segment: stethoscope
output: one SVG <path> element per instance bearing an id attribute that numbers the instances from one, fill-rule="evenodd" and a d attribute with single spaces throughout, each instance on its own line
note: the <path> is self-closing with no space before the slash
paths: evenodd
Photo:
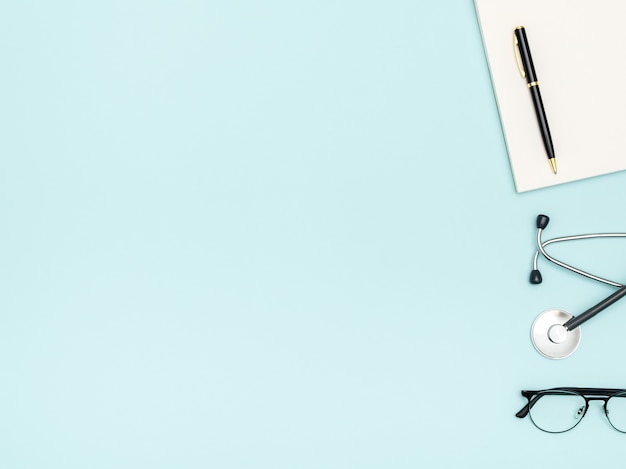
<path id="1" fill-rule="evenodd" d="M 541 237 L 543 231 L 549 223 L 549 217 L 545 215 L 538 215 L 536 223 L 537 229 L 537 250 L 534 256 L 533 267 L 530 277 L 530 282 L 534 284 L 542 283 L 542 277 L 537 267 L 539 254 L 543 255 L 547 260 L 559 266 L 590 279 L 620 288 L 617 291 L 579 315 L 574 316 L 565 311 L 558 309 L 550 309 L 543 312 L 536 318 L 531 329 L 531 337 L 534 346 L 539 353 L 548 358 L 557 359 L 566 358 L 576 351 L 581 339 L 581 325 L 626 295 L 626 285 L 621 284 L 595 275 L 567 264 L 549 255 L 544 248 L 550 244 L 565 241 L 596 238 L 607 238 L 626 237 L 626 233 L 596 233 L 561 237 L 543 241 Z"/>

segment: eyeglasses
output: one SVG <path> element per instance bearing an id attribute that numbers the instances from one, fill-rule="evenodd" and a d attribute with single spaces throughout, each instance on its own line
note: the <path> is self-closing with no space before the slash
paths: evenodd
<path id="1" fill-rule="evenodd" d="M 585 415 L 589 406 L 589 402 L 595 400 L 603 401 L 604 412 L 610 424 L 619 432 L 626 433 L 626 389 L 583 388 L 567 387 L 561 387 L 544 390 L 536 391 L 525 390 L 520 393 L 528 399 L 528 403 L 515 415 L 519 418 L 523 418 L 529 414 L 534 425 L 541 430 L 550 433 L 561 433 L 570 430 L 576 426 Z"/>

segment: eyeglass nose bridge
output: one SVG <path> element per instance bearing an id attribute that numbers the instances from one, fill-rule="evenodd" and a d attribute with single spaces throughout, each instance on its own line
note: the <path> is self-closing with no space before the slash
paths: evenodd
<path id="1" fill-rule="evenodd" d="M 610 396 L 583 396 L 586 402 L 584 411 L 582 415 L 578 419 L 582 419 L 585 415 L 589 407 L 591 401 L 602 401 L 602 409 L 608 420 L 609 412 L 607 406 Z M 610 419 L 609 422 L 610 424 Z"/>
<path id="2" fill-rule="evenodd" d="M 610 398 L 610 396 L 592 396 L 590 397 L 586 396 L 582 396 L 584 397 L 586 402 L 586 406 L 589 407 L 589 403 L 592 401 L 601 401 L 603 402 L 602 406 L 606 413 L 607 411 L 607 404 Z"/>
<path id="3" fill-rule="evenodd" d="M 574 417 L 578 424 L 586 415 L 589 409 L 591 401 L 602 401 L 602 409 L 608 420 L 609 412 L 607 406 L 608 401 L 610 397 L 590 396 L 592 397 L 582 396 L 585 400 L 585 404 L 580 406 L 576 411 Z"/>

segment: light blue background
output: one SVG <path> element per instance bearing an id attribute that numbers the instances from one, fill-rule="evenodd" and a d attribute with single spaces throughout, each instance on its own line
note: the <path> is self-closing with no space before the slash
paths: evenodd
<path id="1" fill-rule="evenodd" d="M 616 174 L 524 194 L 515 194 L 472 0 L 422 1 L 58 1 L 4 2 L 0 12 L 1 91 L 0 206 L 0 466 L 4 468 L 265 468 L 566 467 L 600 467 L 623 455 L 624 436 L 612 430 L 596 405 L 578 428 L 565 435 L 546 435 L 513 415 L 524 404 L 520 389 L 559 386 L 625 386 L 623 332 L 626 328 L 626 303 L 616 305 L 584 326 L 581 348 L 567 361 L 549 361 L 535 352 L 528 337 L 531 323 L 542 309 L 559 306 L 577 315 L 612 291 L 543 263 L 544 284 L 536 288 L 527 282 L 534 246 L 534 217 L 543 211 L 553 217 L 546 236 L 625 229 L 626 173 Z M 626 243 L 589 241 L 553 249 L 570 260 L 609 276 L 625 278 Z"/>

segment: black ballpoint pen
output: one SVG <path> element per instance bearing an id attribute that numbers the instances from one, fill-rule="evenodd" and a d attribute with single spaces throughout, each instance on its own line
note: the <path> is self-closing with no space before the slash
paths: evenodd
<path id="1" fill-rule="evenodd" d="M 528 42 L 525 29 L 522 25 L 514 29 L 514 42 L 517 62 L 522 77 L 526 78 L 533 102 L 541 133 L 543 141 L 551 167 L 556 175 L 557 172 L 556 160 L 551 136 L 545 112 L 537 78 L 534 67 Z"/>

